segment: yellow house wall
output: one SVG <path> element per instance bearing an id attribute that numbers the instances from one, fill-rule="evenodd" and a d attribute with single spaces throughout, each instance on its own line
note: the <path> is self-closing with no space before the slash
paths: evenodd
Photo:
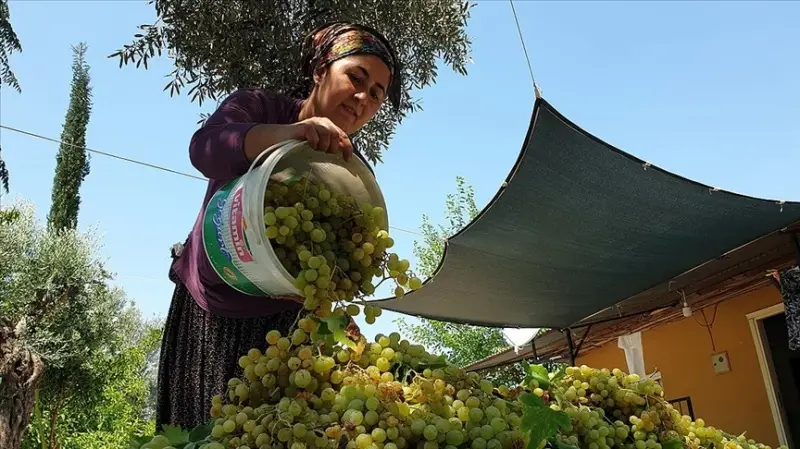
<path id="1" fill-rule="evenodd" d="M 752 336 L 746 316 L 747 314 L 781 302 L 781 297 L 777 289 L 770 287 L 751 292 L 719 304 L 712 329 L 715 351 L 707 329 L 699 324 L 705 322 L 700 311 L 695 311 L 693 316 L 642 333 L 645 366 L 648 373 L 660 369 L 667 400 L 687 396 L 691 397 L 695 417 L 704 419 L 706 423 L 734 434 L 746 431 L 749 437 L 774 447 L 779 444 Z M 623 352 L 614 341 L 578 357 L 577 364 L 601 368 L 619 368 L 627 372 L 627 366 Z M 729 373 L 715 374 L 712 365 L 712 353 L 727 351 L 731 369 Z M 711 323 L 714 306 L 705 309 L 705 315 Z"/>

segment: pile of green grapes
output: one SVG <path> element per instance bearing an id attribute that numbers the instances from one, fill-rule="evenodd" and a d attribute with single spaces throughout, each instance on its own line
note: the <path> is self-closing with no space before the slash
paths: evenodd
<path id="1" fill-rule="evenodd" d="M 395 244 L 385 229 L 385 210 L 336 193 L 305 176 L 283 183 L 271 181 L 265 195 L 265 232 L 276 254 L 303 296 L 303 310 L 287 335 L 275 330 L 266 333 L 264 345 L 240 356 L 241 376 L 229 380 L 225 395 L 214 397 L 209 407 L 210 423 L 191 432 L 172 428 L 131 447 L 159 449 L 541 449 L 545 447 L 595 449 L 619 448 L 630 449 L 769 449 L 742 436 L 733 436 L 682 415 L 663 399 L 663 389 L 652 380 L 614 370 L 570 366 L 550 374 L 541 366 L 527 366 L 526 378 L 517 387 L 497 386 L 475 373 L 465 371 L 394 333 L 367 341 L 351 318 L 363 308 L 367 324 L 373 324 L 382 310 L 363 301 L 385 280 L 393 280 L 397 298 L 421 286 L 421 281 L 411 273 L 409 262 L 388 251 Z"/>
<path id="2" fill-rule="evenodd" d="M 766 449 L 770 447 L 743 436 L 733 436 L 706 424 L 702 418 L 693 422 L 689 416 L 684 416 L 663 399 L 664 392 L 661 386 L 651 379 L 641 379 L 637 374 L 627 374 L 618 369 L 608 370 L 582 366 L 565 368 L 563 376 L 551 386 L 551 394 L 564 399 L 561 405 L 570 418 L 570 426 L 557 434 L 556 439 L 560 444 L 590 449 L 622 448 L 629 449 L 674 449 L 682 447 L 694 449 L 705 448 L 728 449 Z M 541 395 L 541 389 L 534 389 L 534 394 Z"/>
<path id="3" fill-rule="evenodd" d="M 359 346 L 354 349 L 308 338 L 315 329 L 315 319 L 306 318 L 297 329 L 285 336 L 276 331 L 268 332 L 266 350 L 253 349 L 239 360 L 245 376 L 229 381 L 227 397 L 215 397 L 209 413 L 215 419 L 207 449 L 233 448 L 308 449 L 312 448 L 371 449 L 437 448 L 510 449 L 523 439 L 518 427 L 521 419 L 521 403 L 497 397 L 492 384 L 473 373 L 439 363 L 439 359 L 427 353 L 423 347 L 401 340 L 399 334 L 379 335 L 374 343 Z"/>

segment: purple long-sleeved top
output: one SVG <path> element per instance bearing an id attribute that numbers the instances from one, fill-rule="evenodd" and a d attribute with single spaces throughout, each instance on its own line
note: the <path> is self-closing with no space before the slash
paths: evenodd
<path id="1" fill-rule="evenodd" d="M 227 285 L 217 274 L 208 260 L 202 241 L 202 225 L 203 213 L 212 196 L 233 179 L 246 173 L 250 165 L 244 153 L 245 134 L 256 124 L 289 124 L 297 122 L 302 101 L 259 89 L 240 89 L 229 96 L 203 126 L 192 137 L 189 149 L 190 160 L 196 169 L 209 178 L 207 190 L 197 219 L 180 256 L 174 263 L 173 268 L 199 306 L 205 310 L 218 315 L 236 318 L 266 316 L 290 309 L 299 309 L 300 305 L 292 301 L 251 296 L 241 293 Z"/>

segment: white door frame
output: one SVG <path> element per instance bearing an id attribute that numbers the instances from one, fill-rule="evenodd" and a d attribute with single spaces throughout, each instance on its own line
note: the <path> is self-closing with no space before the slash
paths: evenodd
<path id="1" fill-rule="evenodd" d="M 778 399 L 779 395 L 778 386 L 771 355 L 768 350 L 765 332 L 762 320 L 785 312 L 783 301 L 772 306 L 750 313 L 746 315 L 753 338 L 754 343 L 766 390 L 767 396 L 780 445 L 789 446 L 787 429 L 787 419 Z"/>

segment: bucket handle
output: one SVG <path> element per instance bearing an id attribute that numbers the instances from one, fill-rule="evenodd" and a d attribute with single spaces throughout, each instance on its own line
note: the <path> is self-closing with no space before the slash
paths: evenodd
<path id="1" fill-rule="evenodd" d="M 300 143 L 302 141 L 294 139 L 284 141 L 280 142 L 262 151 L 253 161 L 248 169 L 247 173 L 251 172 L 265 157 L 273 151 L 283 146 L 291 145 L 296 143 Z"/>

